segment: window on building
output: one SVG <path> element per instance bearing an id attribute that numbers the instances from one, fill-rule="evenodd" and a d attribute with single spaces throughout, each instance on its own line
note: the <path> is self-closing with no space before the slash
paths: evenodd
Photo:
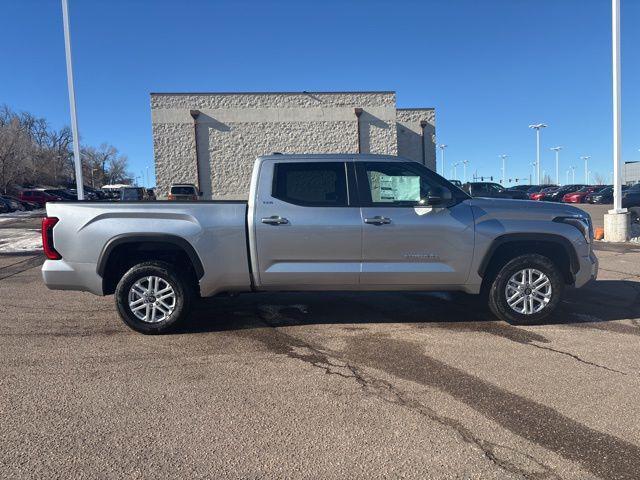
<path id="1" fill-rule="evenodd" d="M 305 162 L 303 163 L 280 163 L 275 165 L 274 180 L 272 196 L 286 202 L 303 206 L 347 206 L 347 193 L 345 163 L 341 162 Z"/>

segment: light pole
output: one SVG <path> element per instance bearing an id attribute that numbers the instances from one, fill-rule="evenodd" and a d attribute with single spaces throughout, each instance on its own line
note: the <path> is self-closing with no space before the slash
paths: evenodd
<path id="1" fill-rule="evenodd" d="M 622 207 L 622 192 L 621 151 L 622 147 L 621 136 L 621 71 L 620 32 L 620 0 L 612 0 L 612 92 L 613 114 L 613 161 L 614 183 L 613 190 L 614 208 L 604 215 L 604 222 L 605 238 L 611 242 L 629 241 L 630 225 L 630 219 L 626 209 Z"/>
<path id="2" fill-rule="evenodd" d="M 614 208 L 610 213 L 626 213 L 626 209 L 622 209 L 622 194 L 621 150 L 622 146 L 621 139 L 621 102 L 620 41 L 620 0 L 612 0 L 612 82 L 613 112 L 613 146 Z"/>
<path id="3" fill-rule="evenodd" d="M 499 156 L 502 160 L 502 182 L 503 186 L 506 186 L 506 160 L 508 157 L 508 155 L 504 154 L 503 154 Z"/>
<path id="4" fill-rule="evenodd" d="M 463 162 L 464 180 L 465 184 L 467 181 L 467 166 L 469 162 L 468 160 L 463 160 Z"/>
<path id="5" fill-rule="evenodd" d="M 536 164 L 537 163 L 533 162 L 529 164 L 532 167 L 533 177 L 535 176 L 535 172 Z M 529 184 L 532 184 L 532 176 L 530 173 L 530 179 Z M 538 183 L 539 185 L 539 182 Z"/>
<path id="6" fill-rule="evenodd" d="M 440 144 L 439 147 L 441 149 L 442 171 L 442 176 L 445 177 L 446 177 L 445 171 L 445 150 L 448 145 L 444 144 Z"/>
<path id="7" fill-rule="evenodd" d="M 79 139 L 75 97 L 73 76 L 71 50 L 68 4 L 67 0 L 62 0 L 63 21 L 65 45 L 66 63 L 70 109 L 73 144 L 73 148 L 77 194 L 78 200 L 84 200 L 84 195 L 82 169 L 79 147 Z"/>
<path id="8" fill-rule="evenodd" d="M 556 182 L 558 186 L 560 186 L 559 167 L 559 151 L 564 147 L 560 146 L 556 146 L 549 149 L 555 152 L 556 172 Z"/>
<path id="9" fill-rule="evenodd" d="M 567 169 L 566 174 L 566 185 L 570 184 L 569 183 L 569 174 L 571 170 L 569 169 Z"/>
<path id="10" fill-rule="evenodd" d="M 456 179 L 457 179 L 457 166 L 462 163 L 460 162 L 455 162 L 453 165 L 453 178 Z"/>
<path id="11" fill-rule="evenodd" d="M 589 179 L 588 160 L 592 157 L 588 156 L 582 156 L 579 158 L 585 162 L 585 183 L 587 184 L 589 183 Z"/>
<path id="12" fill-rule="evenodd" d="M 536 170 L 537 182 L 538 186 L 541 183 L 540 178 L 541 167 L 540 160 L 540 130 L 547 127 L 547 125 L 542 123 L 537 124 L 533 124 L 528 126 L 536 131 Z"/>
<path id="13" fill-rule="evenodd" d="M 576 167 L 572 165 L 570 168 L 572 172 L 572 183 L 575 184 L 575 173 Z"/>

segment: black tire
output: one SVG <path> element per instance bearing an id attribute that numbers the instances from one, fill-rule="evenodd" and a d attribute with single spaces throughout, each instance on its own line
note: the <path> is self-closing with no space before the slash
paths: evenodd
<path id="1" fill-rule="evenodd" d="M 631 217 L 631 223 L 634 224 L 640 224 L 640 207 L 631 207 L 629 209 Z"/>
<path id="2" fill-rule="evenodd" d="M 132 329 L 143 334 L 161 334 L 170 330 L 187 317 L 193 298 L 193 289 L 190 281 L 177 273 L 171 265 L 165 262 L 157 261 L 149 261 L 135 265 L 126 272 L 120 280 L 116 288 L 115 297 L 117 309 L 124 323 Z M 150 276 L 158 277 L 172 287 L 175 297 L 174 304 L 171 313 L 161 320 L 153 323 L 139 319 L 129 306 L 129 295 L 132 287 L 136 282 Z M 148 303 L 153 304 L 153 295 Z"/>
<path id="3" fill-rule="evenodd" d="M 564 290 L 565 284 L 561 271 L 549 258 L 538 254 L 526 254 L 515 258 L 506 263 L 498 272 L 490 286 L 489 292 L 489 307 L 492 313 L 500 319 L 514 325 L 532 325 L 541 323 L 552 314 L 559 304 Z M 508 282 L 515 273 L 528 268 L 532 268 L 538 270 L 548 277 L 551 285 L 551 296 L 547 304 L 538 312 L 527 314 L 518 312 L 507 303 L 506 288 Z"/>

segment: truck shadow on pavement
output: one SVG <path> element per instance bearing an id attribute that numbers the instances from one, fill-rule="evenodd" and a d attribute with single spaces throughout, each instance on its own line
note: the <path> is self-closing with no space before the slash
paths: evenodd
<path id="1" fill-rule="evenodd" d="M 481 297 L 456 293 L 426 292 L 294 292 L 288 293 L 258 293 L 224 296 L 198 300 L 189 319 L 176 333 L 197 333 L 259 328 L 267 326 L 276 327 L 329 324 L 341 324 L 351 329 L 364 328 L 366 324 L 400 323 L 421 325 L 434 324 L 444 329 L 449 325 L 454 329 L 456 324 L 485 323 L 497 320 L 490 314 Z M 640 335 L 640 283 L 626 280 L 604 280 L 593 282 L 580 290 L 569 289 L 560 307 L 544 324 L 585 326 Z M 612 324 L 608 322 L 629 319 L 632 324 Z"/>

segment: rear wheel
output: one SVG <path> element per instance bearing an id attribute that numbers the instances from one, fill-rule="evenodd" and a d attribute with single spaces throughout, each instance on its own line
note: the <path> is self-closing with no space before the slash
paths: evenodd
<path id="1" fill-rule="evenodd" d="M 158 261 L 150 261 L 135 265 L 124 274 L 117 286 L 115 293 L 116 305 L 119 313 L 124 322 L 132 329 L 145 334 L 156 334 L 163 333 L 174 327 L 188 315 L 193 295 L 190 283 L 176 272 L 170 264 Z"/>
<path id="2" fill-rule="evenodd" d="M 499 271 L 490 287 L 489 296 L 489 306 L 492 312 L 499 318 L 510 323 L 527 325 L 540 323 L 553 313 L 561 299 L 564 288 L 564 280 L 558 267 L 547 257 L 537 254 L 527 254 L 515 258 L 506 263 Z"/>

